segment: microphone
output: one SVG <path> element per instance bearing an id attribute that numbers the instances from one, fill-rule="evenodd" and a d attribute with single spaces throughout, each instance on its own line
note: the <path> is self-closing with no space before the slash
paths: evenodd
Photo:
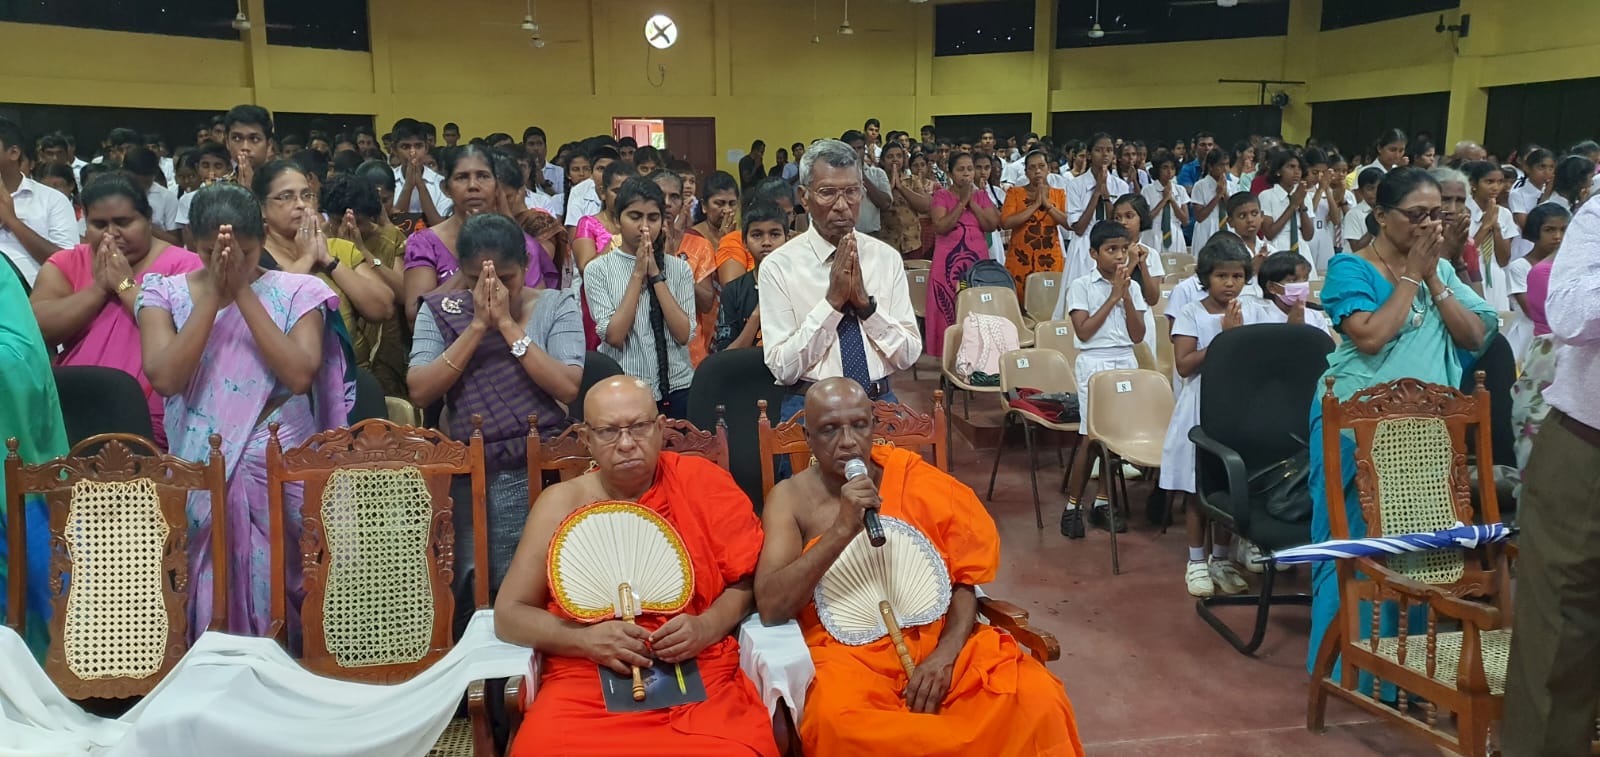
<path id="1" fill-rule="evenodd" d="M 869 508 L 864 511 L 863 516 L 864 527 L 869 539 L 869 543 L 874 547 L 881 547 L 887 541 L 876 508 Z M 846 461 L 845 470 L 847 480 L 868 476 L 868 467 L 860 458 L 854 458 Z"/>

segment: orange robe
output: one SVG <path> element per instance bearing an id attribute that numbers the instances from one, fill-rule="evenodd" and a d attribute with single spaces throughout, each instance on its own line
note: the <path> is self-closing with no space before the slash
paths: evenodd
<path id="1" fill-rule="evenodd" d="M 861 646 L 848 646 L 834 639 L 820 622 L 813 603 L 804 610 L 800 621 L 817 670 L 798 729 L 807 755 L 874 755 L 1048 757 L 1083 754 L 1070 703 L 1061 684 L 1044 666 L 1026 654 L 1009 634 L 978 623 L 957 657 L 949 690 L 937 714 L 911 713 L 903 697 L 908 681 L 889 637 Z M 942 555 L 954 583 L 976 585 L 993 580 L 998 561 L 999 538 L 994 523 L 973 492 L 911 451 L 876 445 L 872 457 L 884 470 L 880 488 L 882 514 L 905 521 L 929 538 Z M 943 619 L 928 625 L 904 629 L 904 639 L 914 661 L 932 653 L 945 626 Z"/>
<path id="2" fill-rule="evenodd" d="M 610 713 L 605 708 L 597 664 L 587 659 L 545 656 L 539 689 L 510 750 L 513 757 L 557 757 L 573 755 L 604 757 L 734 757 L 777 757 L 771 719 L 752 681 L 740 670 L 738 640 L 732 635 L 702 650 L 696 660 L 708 697 L 703 702 L 638 713 Z M 706 459 L 662 452 L 655 481 L 638 503 L 664 516 L 682 536 L 694 569 L 695 592 L 686 611 L 702 614 L 730 583 L 753 574 L 764 536 L 750 501 L 726 472 Z M 653 630 L 666 622 L 666 616 L 640 616 L 638 625 Z M 546 608 L 559 616 L 565 615 L 552 598 Z"/>
<path id="3" fill-rule="evenodd" d="M 715 274 L 716 264 L 716 253 L 708 240 L 699 234 L 691 231 L 682 238 L 678 256 L 689 265 L 695 283 Z M 707 313 L 691 313 L 696 323 L 695 333 L 688 345 L 692 365 L 696 367 L 710 354 L 715 333 L 718 308 L 714 297 L 712 308 Z"/>

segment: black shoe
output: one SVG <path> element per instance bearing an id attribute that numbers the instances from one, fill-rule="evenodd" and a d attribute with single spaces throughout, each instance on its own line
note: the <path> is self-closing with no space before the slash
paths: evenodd
<path id="1" fill-rule="evenodd" d="M 1127 529 L 1126 519 L 1119 517 L 1113 518 L 1112 508 L 1108 505 L 1097 505 L 1093 508 L 1090 518 L 1093 525 L 1098 528 L 1108 529 L 1108 522 L 1114 523 L 1116 533 L 1125 533 Z"/>
<path id="2" fill-rule="evenodd" d="M 1080 539 L 1085 538 L 1086 532 L 1083 517 L 1083 510 L 1079 508 L 1065 508 L 1062 514 L 1060 522 L 1060 530 L 1063 536 L 1070 539 Z"/>

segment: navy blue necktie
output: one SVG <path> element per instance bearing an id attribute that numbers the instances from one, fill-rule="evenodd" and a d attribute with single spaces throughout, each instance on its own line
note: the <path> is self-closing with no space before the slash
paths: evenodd
<path id="1" fill-rule="evenodd" d="M 843 375 L 868 389 L 872 381 L 867 361 L 864 341 L 859 318 L 852 313 L 846 313 L 837 326 L 839 340 Z"/>

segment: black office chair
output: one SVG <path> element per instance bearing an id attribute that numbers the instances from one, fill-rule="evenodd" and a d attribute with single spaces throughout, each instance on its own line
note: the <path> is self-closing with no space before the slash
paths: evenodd
<path id="1" fill-rule="evenodd" d="M 1255 543 L 1265 554 L 1310 542 L 1310 517 L 1293 521 L 1282 520 L 1268 513 L 1263 498 L 1250 496 L 1250 475 L 1303 452 L 1309 443 L 1309 410 L 1316 394 L 1317 380 L 1327 369 L 1326 358 L 1335 345 L 1325 332 L 1299 324 L 1257 324 L 1226 330 L 1210 343 L 1202 369 L 1203 382 L 1200 401 L 1200 423 L 1187 434 L 1196 447 L 1196 499 L 1204 514 L 1214 522 Z M 1275 604 L 1309 605 L 1309 594 L 1272 595 L 1277 565 L 1269 561 L 1264 567 L 1259 595 L 1213 596 L 1196 600 L 1196 612 L 1239 652 L 1251 656 L 1263 641 L 1270 607 Z M 1246 643 L 1213 614 L 1211 607 L 1251 604 L 1258 608 L 1252 637 Z"/>
<path id="2" fill-rule="evenodd" d="M 356 384 L 356 391 L 354 403 L 349 413 L 348 424 L 353 425 L 361 421 L 376 418 L 388 419 L 388 410 L 384 391 L 376 376 L 366 369 L 357 367 L 355 372 Z"/>
<path id="3" fill-rule="evenodd" d="M 604 354 L 594 351 L 586 352 L 578 397 L 568 409 L 568 416 L 576 423 L 583 423 L 583 405 L 588 392 L 594 385 L 607 378 L 624 374 L 623 370 L 615 360 Z"/>
<path id="4" fill-rule="evenodd" d="M 739 486 L 750 498 L 758 513 L 763 508 L 762 484 L 757 426 L 759 400 L 767 400 L 769 420 L 775 424 L 783 419 L 778 418 L 785 390 L 775 384 L 775 379 L 765 364 L 761 347 L 752 347 L 722 351 L 707 357 L 697 369 L 688 399 L 688 419 L 699 428 L 710 429 L 715 427 L 718 405 L 723 407 L 729 442 L 729 469 Z"/>
<path id="5" fill-rule="evenodd" d="M 1491 398 L 1491 427 L 1492 456 L 1494 465 L 1516 466 L 1515 441 L 1516 434 L 1511 420 L 1511 389 L 1517 379 L 1516 362 L 1512 348 L 1504 335 L 1497 333 L 1492 338 L 1484 352 L 1462 376 L 1460 390 L 1470 393 L 1476 389 L 1476 371 L 1484 372 L 1484 386 Z"/>
<path id="6" fill-rule="evenodd" d="M 53 369 L 69 446 L 95 435 L 105 433 L 126 433 L 154 439 L 152 420 L 144 390 L 133 376 L 118 369 L 98 366 L 60 366 Z"/>

